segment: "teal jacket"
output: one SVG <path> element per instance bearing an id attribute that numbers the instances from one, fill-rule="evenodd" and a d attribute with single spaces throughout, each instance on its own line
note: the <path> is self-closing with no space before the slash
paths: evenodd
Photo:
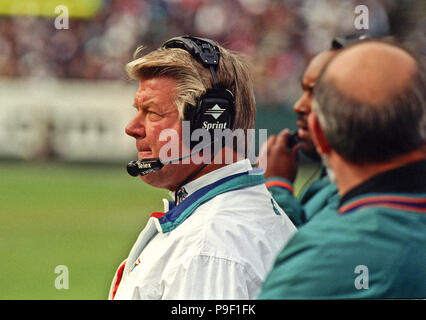
<path id="1" fill-rule="evenodd" d="M 269 191 L 275 200 L 285 212 L 296 226 L 298 228 L 313 218 L 315 214 L 321 211 L 325 207 L 329 206 L 332 208 L 337 209 L 339 198 L 336 187 L 324 173 L 322 176 L 311 184 L 301 195 L 298 199 L 293 196 L 293 186 L 291 182 L 283 178 L 277 177 L 271 177 L 266 180 L 266 185 Z"/>
<path id="2" fill-rule="evenodd" d="M 301 227 L 277 257 L 274 267 L 265 280 L 259 299 L 329 299 L 352 298 L 426 298 L 426 161 L 421 161 L 376 176 L 353 189 L 340 199 L 337 211 L 330 207 L 326 207 L 315 215 L 314 219 Z"/>

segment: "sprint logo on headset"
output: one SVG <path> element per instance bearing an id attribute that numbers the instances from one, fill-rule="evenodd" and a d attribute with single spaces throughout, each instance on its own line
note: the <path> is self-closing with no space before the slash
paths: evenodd
<path id="1" fill-rule="evenodd" d="M 205 111 L 207 112 L 203 113 L 206 115 L 210 115 L 215 119 L 217 120 L 222 114 L 226 109 L 222 109 L 218 104 L 215 104 L 213 107 Z"/>

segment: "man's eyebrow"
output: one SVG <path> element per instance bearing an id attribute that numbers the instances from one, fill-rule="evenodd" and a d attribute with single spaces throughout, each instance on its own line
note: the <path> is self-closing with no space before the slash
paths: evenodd
<path id="1" fill-rule="evenodd" d="M 135 101 L 135 103 L 133 103 L 132 107 L 139 111 L 139 110 L 148 108 L 146 107 L 138 105 Z"/>
<path id="2" fill-rule="evenodd" d="M 136 99 L 135 100 L 133 104 L 133 107 L 139 110 L 140 109 L 146 109 L 150 107 L 156 107 L 157 105 L 154 101 L 150 100 L 149 100 L 141 105 L 140 105 Z"/>

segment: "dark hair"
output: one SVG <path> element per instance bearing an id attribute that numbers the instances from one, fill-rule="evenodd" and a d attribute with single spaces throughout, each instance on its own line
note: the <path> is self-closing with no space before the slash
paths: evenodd
<path id="1" fill-rule="evenodd" d="M 346 159 L 354 163 L 381 162 L 389 160 L 397 156 L 416 149 L 426 142 L 425 79 L 425 66 L 423 58 L 404 48 L 398 46 L 413 57 L 417 64 L 417 69 L 406 89 L 393 97 L 387 102 L 382 105 L 374 105 L 351 98 L 340 92 L 333 82 L 323 76 L 327 65 L 323 70 L 314 91 L 314 109 L 318 116 L 328 142 L 333 149 Z"/>

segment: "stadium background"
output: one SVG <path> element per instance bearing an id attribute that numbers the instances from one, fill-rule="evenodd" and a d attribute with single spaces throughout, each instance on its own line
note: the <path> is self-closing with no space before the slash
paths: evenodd
<path id="1" fill-rule="evenodd" d="M 162 210 L 161 198 L 167 196 L 167 192 L 149 187 L 127 175 L 123 166 L 136 156 L 133 140 L 124 134 L 124 127 L 132 112 L 131 106 L 137 84 L 128 80 L 123 67 L 131 58 L 136 46 L 143 44 L 148 52 L 172 36 L 188 34 L 213 38 L 229 48 L 245 53 L 252 64 L 258 107 L 256 128 L 267 128 L 269 133 L 276 133 L 283 127 L 295 128 L 295 116 L 290 108 L 301 93 L 300 81 L 305 64 L 314 54 L 329 47 L 331 38 L 337 35 L 354 32 L 355 6 L 362 3 L 369 8 L 369 32 L 378 35 L 390 34 L 416 47 L 424 54 L 426 50 L 424 39 L 426 27 L 424 1 L 360 1 L 308 0 L 304 1 L 242 0 L 223 1 L 191 0 L 122 0 L 118 1 L 86 0 L 0 0 L 0 299 L 105 299 L 115 269 L 128 253 L 150 212 Z M 64 4 L 70 11 L 69 29 L 55 29 L 55 8 Z M 69 269 L 69 289 L 55 289 L 55 268 L 63 264 Z M 306 160 L 295 185 L 298 191 L 312 174 L 314 169 Z"/>

